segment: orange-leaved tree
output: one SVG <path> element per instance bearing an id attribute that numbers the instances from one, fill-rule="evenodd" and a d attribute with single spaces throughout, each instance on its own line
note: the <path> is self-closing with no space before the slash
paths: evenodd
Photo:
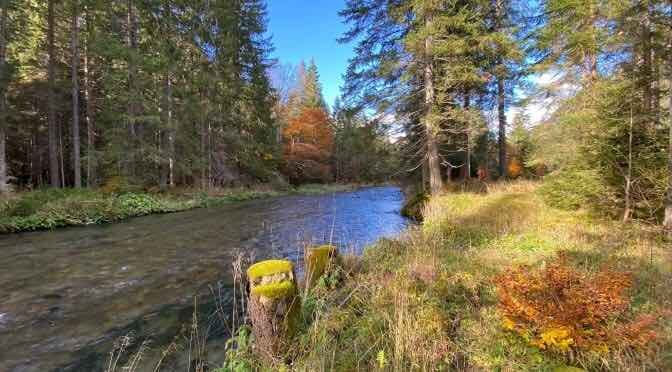
<path id="1" fill-rule="evenodd" d="M 289 119 L 287 125 L 283 131 L 285 165 L 283 170 L 293 183 L 310 182 L 328 182 L 332 178 L 330 162 L 333 150 L 334 136 L 328 114 L 321 107 L 303 107 L 299 114 Z"/>

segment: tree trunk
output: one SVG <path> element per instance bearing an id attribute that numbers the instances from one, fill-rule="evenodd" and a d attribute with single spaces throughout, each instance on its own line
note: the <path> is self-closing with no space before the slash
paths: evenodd
<path id="1" fill-rule="evenodd" d="M 498 119 L 498 137 L 499 159 L 499 177 L 506 177 L 507 173 L 507 160 L 506 137 L 505 91 L 504 65 L 501 57 L 498 57 L 496 69 L 497 81 L 497 97 Z M 502 19 L 504 16 L 504 5 L 502 0 L 497 0 L 495 5 L 496 9 L 495 22 L 495 31 L 499 32 L 502 28 Z"/>
<path id="2" fill-rule="evenodd" d="M 646 8 L 644 12 L 644 18 L 642 24 L 642 57 L 642 74 L 641 79 L 643 86 L 644 112 L 647 115 L 651 113 L 653 104 L 652 85 L 652 49 L 651 44 L 652 40 L 650 15 L 651 9 L 649 2 L 645 0 L 644 4 Z"/>
<path id="3" fill-rule="evenodd" d="M 625 204 L 623 216 L 622 221 L 627 222 L 631 219 L 632 213 L 631 199 L 632 175 L 632 163 L 633 131 L 633 116 L 632 107 L 631 107 L 629 128 L 628 147 L 628 160 L 626 173 L 625 177 L 625 181 L 624 194 Z"/>
<path id="4" fill-rule="evenodd" d="M 471 171 L 472 173 L 471 164 L 471 123 L 469 120 L 466 124 L 465 133 L 466 140 L 465 159 L 465 166 L 466 168 L 465 173 L 465 179 L 468 180 L 471 178 Z M 470 92 L 466 90 L 464 98 L 464 109 L 469 111 L 470 105 Z"/>
<path id="5" fill-rule="evenodd" d="M 429 175 L 430 190 L 431 194 L 437 194 L 443 189 L 443 182 L 441 174 L 438 144 L 438 128 L 432 117 L 432 112 L 434 108 L 435 94 L 433 82 L 432 46 L 434 38 L 430 35 L 425 38 L 425 56 L 424 79 L 425 101 L 426 116 L 425 119 L 425 129 L 427 152 L 427 163 Z M 426 15 L 426 29 L 431 29 L 432 21 L 432 15 Z"/>
<path id="6" fill-rule="evenodd" d="M 669 113 L 669 133 L 668 156 L 668 177 L 667 192 L 665 202 L 665 208 L 664 227 L 668 234 L 668 235 L 672 236 L 672 52 L 668 58 L 668 71 L 669 103 L 668 107 Z M 672 37 L 670 37 L 667 50 L 672 50 Z"/>
<path id="7" fill-rule="evenodd" d="M 209 164 L 208 141 L 208 133 L 207 116 L 203 115 L 206 116 L 202 118 L 201 127 L 201 163 L 201 186 L 203 190 L 207 190 L 209 186 L 209 179 L 208 174 Z"/>
<path id="8" fill-rule="evenodd" d="M 127 64 L 128 83 L 127 124 L 130 139 L 127 143 L 126 160 L 126 173 L 131 176 L 134 175 L 135 159 L 137 133 L 136 132 L 138 110 L 137 109 L 137 92 L 136 83 L 137 67 L 136 63 L 137 55 L 137 31 L 138 25 L 136 16 L 134 10 L 133 0 L 128 0 L 127 5 L 127 46 L 129 50 Z"/>
<path id="9" fill-rule="evenodd" d="M 87 136 L 87 171 L 86 175 L 87 179 L 87 186 L 91 187 L 96 184 L 95 175 L 96 168 L 95 143 L 94 110 L 94 106 L 91 83 L 90 72 L 90 62 L 88 52 L 88 39 L 84 42 L 83 73 L 84 95 L 86 103 L 86 110 L 85 117 Z M 90 21 L 88 12 L 86 12 L 85 17 L 86 26 L 88 31 L 87 36 L 91 34 Z"/>
<path id="10" fill-rule="evenodd" d="M 166 74 L 164 84 L 161 107 L 161 112 L 163 127 L 159 130 L 160 136 L 159 142 L 161 157 L 159 162 L 160 180 L 160 188 L 164 190 L 169 184 L 172 188 L 174 184 L 173 165 L 173 158 L 174 146 L 172 138 L 172 84 L 170 74 Z"/>
<path id="11" fill-rule="evenodd" d="M 61 179 L 59 173 L 58 146 L 58 128 L 56 120 L 55 66 L 55 49 L 54 34 L 55 30 L 54 7 L 54 0 L 48 0 L 47 28 L 48 68 L 48 141 L 49 163 L 49 169 L 50 183 L 52 187 L 61 187 Z"/>
<path id="12" fill-rule="evenodd" d="M 72 140 L 72 165 L 74 173 L 74 188 L 81 188 L 82 184 L 81 179 L 80 137 L 79 108 L 79 82 L 78 78 L 79 66 L 79 47 L 78 43 L 79 33 L 79 17 L 78 0 L 73 0 L 71 45 L 72 53 Z"/>
<path id="13" fill-rule="evenodd" d="M 0 193 L 3 193 L 9 190 L 6 154 L 6 120 L 7 116 L 6 109 L 7 74 L 6 55 L 6 34 L 8 18 L 8 14 L 7 4 L 3 4 L 4 5 L 0 10 L 0 40 L 0 125 Z"/>
<path id="14" fill-rule="evenodd" d="M 167 98 L 168 110 L 167 114 L 168 120 L 168 152 L 169 160 L 168 158 L 169 181 L 169 185 L 171 188 L 175 186 L 175 136 L 176 132 L 175 128 L 175 124 L 173 120 L 173 103 L 171 73 L 168 77 L 167 82 Z"/>
<path id="15" fill-rule="evenodd" d="M 499 165 L 499 173 L 500 177 L 507 177 L 507 160 L 506 137 L 506 125 L 505 102 L 505 93 L 504 78 L 500 76 L 497 82 L 497 95 L 498 117 L 498 129 Z"/>

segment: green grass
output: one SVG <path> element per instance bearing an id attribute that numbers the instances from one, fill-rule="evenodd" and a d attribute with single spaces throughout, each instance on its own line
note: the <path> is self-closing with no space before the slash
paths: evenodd
<path id="1" fill-rule="evenodd" d="M 353 190 L 357 186 L 334 184 L 332 185 L 306 185 L 285 190 L 275 190 L 269 187 L 259 186 L 255 188 L 218 189 L 207 192 L 196 190 L 183 189 L 160 193 L 154 193 L 137 190 L 110 192 L 103 189 L 45 189 L 19 193 L 0 199 L 0 233 L 8 233 L 51 229 L 68 226 L 80 226 L 116 222 L 133 217 L 161 213 L 169 213 L 197 208 L 214 207 L 236 202 L 293 194 L 306 195 Z"/>
<path id="2" fill-rule="evenodd" d="M 347 279 L 335 290 L 312 291 L 310 298 L 304 300 L 304 329 L 293 341 L 287 356 L 292 365 L 263 365 L 248 349 L 231 354 L 235 359 L 228 362 L 267 368 L 303 371 L 332 370 L 467 370 L 510 371 L 569 371 L 573 367 L 588 370 L 672 370 L 672 320 L 663 317 L 657 326 L 658 342 L 640 350 L 630 350 L 615 345 L 599 353 L 574 350 L 564 353 L 541 350 L 519 335 L 505 329 L 499 310 L 494 278 L 505 269 L 518 265 L 542 266 L 557 259 L 558 252 L 564 252 L 570 265 L 584 273 L 596 272 L 605 267 L 634 274 L 634 284 L 630 291 L 631 304 L 622 317 L 631 319 L 642 313 L 663 313 L 672 306 L 672 261 L 670 248 L 655 228 L 634 223 L 627 225 L 597 218 L 586 212 L 561 210 L 547 206 L 536 191 L 537 184 L 524 182 L 491 186 L 487 193 L 456 192 L 432 198 L 425 210 L 425 224 L 396 240 L 384 240 L 367 249 L 361 258 L 345 266 Z"/>

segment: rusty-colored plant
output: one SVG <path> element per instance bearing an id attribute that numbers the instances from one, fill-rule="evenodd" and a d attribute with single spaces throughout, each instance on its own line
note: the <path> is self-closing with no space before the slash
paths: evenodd
<path id="1" fill-rule="evenodd" d="M 623 318 L 631 302 L 626 293 L 632 284 L 631 274 L 616 271 L 604 270 L 594 274 L 584 274 L 569 266 L 562 257 L 558 261 L 539 269 L 524 266 L 509 269 L 495 279 L 499 298 L 499 308 L 504 318 L 504 327 L 521 335 L 540 348 L 563 352 L 573 349 L 586 351 L 607 352 L 614 346 L 623 347 L 644 348 L 656 339 L 656 333 L 652 329 L 656 322 L 656 316 L 643 316 L 629 322 Z"/>

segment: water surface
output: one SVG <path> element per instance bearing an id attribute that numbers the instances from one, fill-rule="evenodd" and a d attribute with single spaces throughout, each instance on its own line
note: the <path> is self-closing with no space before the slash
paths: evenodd
<path id="1" fill-rule="evenodd" d="M 200 295 L 199 313 L 208 316 L 218 306 L 229 307 L 231 287 L 231 263 L 240 252 L 260 258 L 279 257 L 291 259 L 300 264 L 303 247 L 308 243 L 334 242 L 345 252 L 360 253 L 362 248 L 380 238 L 395 235 L 405 227 L 407 221 L 398 214 L 403 200 L 402 192 L 396 187 L 372 187 L 349 192 L 310 196 L 293 196 L 237 203 L 215 208 L 136 218 L 123 223 L 0 236 L 0 371 L 101 371 L 114 341 L 131 331 L 139 339 L 151 339 L 153 348 L 157 349 L 170 342 L 192 318 L 195 296 Z M 225 337 L 226 331 L 221 325 L 208 330 L 212 337 Z M 221 361 L 222 339 L 210 353 L 215 361 Z M 219 293 L 219 300 L 213 300 L 212 292 Z"/>

